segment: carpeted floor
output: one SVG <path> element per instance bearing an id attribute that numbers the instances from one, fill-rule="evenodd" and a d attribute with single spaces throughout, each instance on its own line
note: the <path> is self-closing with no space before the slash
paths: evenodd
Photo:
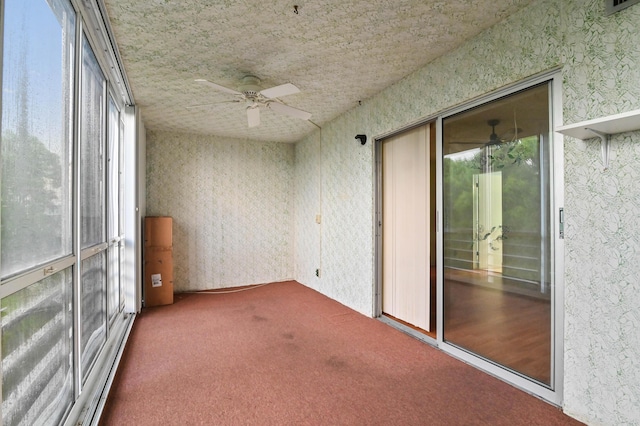
<path id="1" fill-rule="evenodd" d="M 144 309 L 136 320 L 102 418 L 101 425 L 472 425 L 575 425 L 580 424 L 552 406 L 404 334 L 377 320 L 365 317 L 296 282 L 273 283 L 246 291 L 226 294 L 177 294 L 173 305 Z"/>

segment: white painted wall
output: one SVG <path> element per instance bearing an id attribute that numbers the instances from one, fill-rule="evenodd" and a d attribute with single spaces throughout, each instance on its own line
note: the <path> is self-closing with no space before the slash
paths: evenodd
<path id="1" fill-rule="evenodd" d="M 560 67 L 563 77 L 563 115 L 565 124 L 640 108 L 640 4 L 606 18 L 602 0 L 540 0 L 437 60 L 340 117 L 296 145 L 295 244 L 296 279 L 301 282 L 367 315 L 373 315 L 374 249 L 374 184 L 373 143 L 362 147 L 353 137 L 364 132 L 372 139 L 539 72 Z M 598 143 L 565 138 L 565 340 L 564 411 L 591 424 L 640 424 L 640 412 L 640 232 L 640 131 L 614 136 L 609 170 L 602 171 Z M 324 220 L 320 227 L 313 220 L 320 209 Z M 316 265 L 322 265 L 321 277 L 314 276 Z"/>

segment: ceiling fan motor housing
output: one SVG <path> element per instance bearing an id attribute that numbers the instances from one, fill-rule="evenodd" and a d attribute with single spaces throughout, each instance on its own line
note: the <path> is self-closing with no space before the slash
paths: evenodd
<path id="1" fill-rule="evenodd" d="M 491 119 L 487 121 L 487 124 L 492 127 L 492 132 L 490 136 L 489 141 L 488 143 L 492 145 L 496 144 L 500 144 L 502 142 L 498 136 L 495 131 L 495 127 L 500 123 L 500 119 Z"/>
<path id="2" fill-rule="evenodd" d="M 260 79 L 256 77 L 251 75 L 246 75 L 248 76 L 243 77 L 242 84 L 238 87 L 238 91 L 244 94 L 248 99 L 254 99 L 258 97 L 258 95 L 262 88 L 260 86 Z"/>

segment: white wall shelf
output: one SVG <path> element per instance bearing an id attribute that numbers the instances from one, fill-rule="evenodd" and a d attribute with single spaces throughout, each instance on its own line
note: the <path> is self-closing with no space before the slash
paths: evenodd
<path id="1" fill-rule="evenodd" d="M 586 139 L 598 137 L 588 130 L 589 128 L 608 135 L 631 131 L 640 129 L 640 109 L 596 119 L 581 122 L 574 124 L 566 125 L 556 128 L 556 131 L 572 137 L 584 140 Z"/>
<path id="2" fill-rule="evenodd" d="M 568 125 L 556 127 L 556 131 L 568 136 L 583 140 L 594 138 L 600 138 L 601 144 L 602 158 L 605 169 L 608 168 L 609 147 L 610 135 L 632 131 L 640 129 L 640 109 L 609 116 Z"/>

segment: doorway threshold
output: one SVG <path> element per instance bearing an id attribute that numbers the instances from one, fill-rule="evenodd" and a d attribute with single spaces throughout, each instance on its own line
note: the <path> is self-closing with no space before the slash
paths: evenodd
<path id="1" fill-rule="evenodd" d="M 415 328 L 405 324 L 399 320 L 385 314 L 383 314 L 376 318 L 382 322 L 408 335 L 429 345 L 438 348 L 438 343 L 436 339 L 427 334 L 427 331 Z"/>

